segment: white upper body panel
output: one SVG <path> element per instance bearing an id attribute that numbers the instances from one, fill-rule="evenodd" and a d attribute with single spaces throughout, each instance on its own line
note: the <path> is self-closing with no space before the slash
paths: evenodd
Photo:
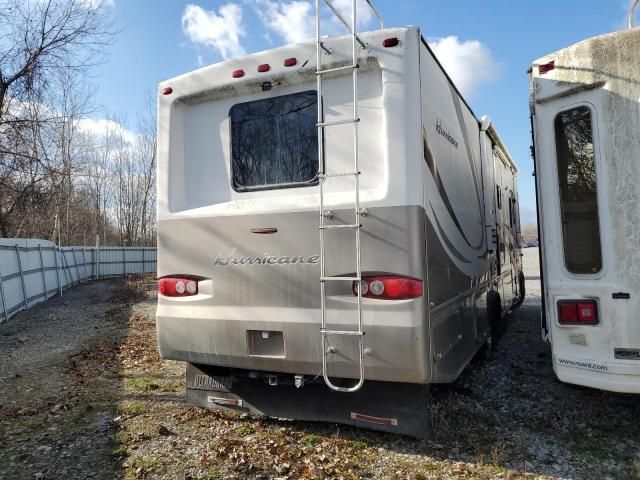
<path id="1" fill-rule="evenodd" d="M 159 95 L 158 112 L 158 219 L 301 211 L 318 209 L 319 186 L 244 192 L 235 191 L 231 185 L 229 115 L 231 107 L 243 102 L 316 89 L 315 42 L 309 41 L 263 52 L 203 68 L 161 83 L 159 91 L 171 86 L 171 95 Z M 419 54 L 420 34 L 416 28 L 401 28 L 361 34 L 368 48 L 360 49 L 359 94 L 359 142 L 361 181 L 361 201 L 364 206 L 422 205 L 421 165 L 405 160 L 420 158 L 420 104 L 416 100 L 419 90 Z M 352 79 L 349 69 L 326 77 L 322 83 L 326 122 L 353 118 Z M 353 171 L 353 126 L 348 124 L 325 129 L 325 148 L 328 172 Z M 352 204 L 353 178 L 327 180 L 325 189 L 327 209 Z M 334 53 L 324 56 L 323 69 L 351 63 L 351 37 L 330 37 L 325 43 Z M 392 48 L 382 48 L 383 39 L 398 36 L 401 44 Z M 283 60 L 292 57 L 297 59 L 296 67 L 283 67 Z M 271 67 L 267 73 L 257 73 L 257 66 L 266 63 Z M 232 78 L 232 72 L 238 69 L 246 71 L 243 78 Z M 273 89 L 264 92 L 261 87 L 262 82 L 271 82 Z"/>

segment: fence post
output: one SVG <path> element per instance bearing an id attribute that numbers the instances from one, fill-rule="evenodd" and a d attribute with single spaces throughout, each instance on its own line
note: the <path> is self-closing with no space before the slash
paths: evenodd
<path id="1" fill-rule="evenodd" d="M 68 283 L 67 284 L 68 289 L 74 285 L 73 280 L 72 273 L 71 273 L 67 258 L 66 257 L 66 252 L 69 250 L 66 250 L 62 252 L 62 266 L 65 279 Z"/>
<path id="2" fill-rule="evenodd" d="M 23 296 L 23 301 L 25 309 L 28 307 L 27 302 L 26 289 L 25 285 L 23 272 L 22 268 L 20 255 L 19 248 L 18 244 L 15 244 L 15 248 L 17 259 L 20 276 Z"/>
<path id="3" fill-rule="evenodd" d="M 6 322 L 8 319 L 8 314 L 7 307 L 4 290 L 3 285 L 2 277 L 2 273 L 0 270 L 0 299 L 2 303 L 4 318 Z"/>
<path id="4" fill-rule="evenodd" d="M 146 273 L 145 253 L 145 249 L 143 246 L 142 251 L 142 259 L 143 273 Z"/>
<path id="5" fill-rule="evenodd" d="M 83 257 L 83 261 L 84 283 L 87 283 L 88 281 L 88 276 L 86 258 L 86 247 L 83 246 L 83 251 L 82 249 Z"/>
<path id="6" fill-rule="evenodd" d="M 46 277 L 44 264 L 42 252 L 41 244 L 38 244 L 38 248 L 39 256 L 41 267 L 42 279 L 45 299 L 47 298 L 47 294 Z"/>
<path id="7" fill-rule="evenodd" d="M 62 296 L 62 288 L 60 280 L 60 275 L 58 261 L 58 255 L 60 252 L 60 248 L 58 245 L 57 248 L 53 247 L 54 260 L 56 272 L 57 287 L 59 295 Z"/>
<path id="8" fill-rule="evenodd" d="M 99 269 L 100 265 L 100 261 L 99 254 L 100 250 L 99 245 L 100 247 L 99 240 L 99 234 L 97 234 L 96 237 L 95 258 L 94 257 L 95 262 L 95 266 L 96 270 L 95 271 L 95 275 L 96 279 L 99 279 L 100 272 Z"/>
<path id="9" fill-rule="evenodd" d="M 126 252 L 125 247 L 122 247 L 123 268 L 123 277 L 126 276 Z"/>

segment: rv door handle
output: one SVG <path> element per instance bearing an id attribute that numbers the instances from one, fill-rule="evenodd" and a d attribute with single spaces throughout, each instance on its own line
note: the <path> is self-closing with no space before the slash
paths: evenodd
<path id="1" fill-rule="evenodd" d="M 262 228 L 253 228 L 251 229 L 251 233 L 258 234 L 270 234 L 277 233 L 278 229 L 275 227 L 264 227 Z"/>

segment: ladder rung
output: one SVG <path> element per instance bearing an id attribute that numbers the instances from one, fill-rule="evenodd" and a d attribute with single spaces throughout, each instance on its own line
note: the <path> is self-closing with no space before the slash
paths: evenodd
<path id="1" fill-rule="evenodd" d="M 339 173 L 323 174 L 319 174 L 319 178 L 325 179 L 328 178 L 340 177 L 353 176 L 357 176 L 361 174 L 361 172 L 357 171 L 359 172 L 347 172 Z"/>
<path id="2" fill-rule="evenodd" d="M 358 64 L 354 65 L 349 65 L 331 68 L 323 70 L 320 70 L 316 71 L 316 75 L 321 75 L 330 73 L 335 72 L 346 70 L 359 68 Z"/>
<path id="3" fill-rule="evenodd" d="M 355 281 L 359 281 L 363 280 L 359 277 L 320 277 L 320 281 L 322 282 L 331 281 L 349 281 L 351 282 Z"/>
<path id="4" fill-rule="evenodd" d="M 357 118 L 356 119 L 338 120 L 340 121 L 327 122 L 317 123 L 316 126 L 320 128 L 321 127 L 335 126 L 340 125 L 352 123 L 356 123 L 360 121 L 360 120 L 361 119 Z"/>
<path id="5" fill-rule="evenodd" d="M 323 335 L 335 335 L 354 336 L 364 336 L 365 334 L 364 332 L 354 331 L 329 330 L 328 330 L 324 329 L 326 330 L 320 330 Z"/>
<path id="6" fill-rule="evenodd" d="M 362 227 L 362 225 L 360 224 L 339 224 L 337 225 L 325 225 L 318 227 L 322 230 L 337 229 L 357 229 Z"/>

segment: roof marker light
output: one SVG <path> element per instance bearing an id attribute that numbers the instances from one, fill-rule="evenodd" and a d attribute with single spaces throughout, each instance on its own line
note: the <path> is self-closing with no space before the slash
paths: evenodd
<path id="1" fill-rule="evenodd" d="M 399 45 L 399 39 L 396 37 L 392 37 L 384 40 L 383 45 L 386 48 L 390 48 Z"/>
<path id="2" fill-rule="evenodd" d="M 172 87 L 166 87 L 162 90 L 162 94 L 164 95 L 168 95 L 172 93 L 173 91 Z"/>
<path id="3" fill-rule="evenodd" d="M 284 60 L 284 66 L 287 67 L 292 67 L 296 65 L 297 65 L 297 59 L 293 57 L 292 58 L 288 58 Z"/>
<path id="4" fill-rule="evenodd" d="M 240 78 L 244 77 L 245 73 L 244 70 L 240 69 L 233 71 L 232 76 L 234 78 Z"/>
<path id="5" fill-rule="evenodd" d="M 257 67 L 257 71 L 261 73 L 268 72 L 270 69 L 271 68 L 269 64 L 262 64 Z"/>
<path id="6" fill-rule="evenodd" d="M 551 61 L 551 62 L 545 64 L 539 65 L 538 70 L 539 68 L 539 74 L 545 74 L 555 69 L 555 61 Z"/>

